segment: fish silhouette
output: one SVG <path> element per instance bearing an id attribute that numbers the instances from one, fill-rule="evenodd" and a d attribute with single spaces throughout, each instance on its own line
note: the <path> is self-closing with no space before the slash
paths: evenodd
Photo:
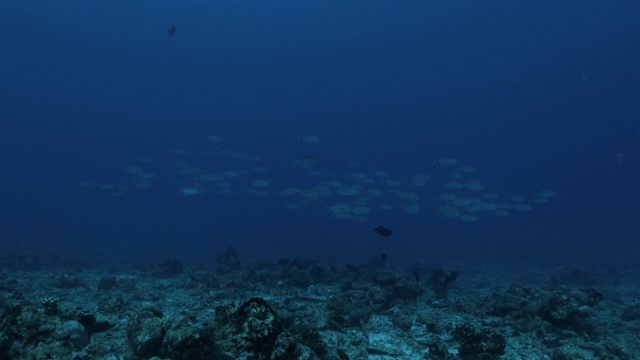
<path id="1" fill-rule="evenodd" d="M 374 229 L 378 235 L 386 237 L 391 236 L 393 233 L 393 231 L 383 226 L 379 226 L 375 228 Z"/>
<path id="2" fill-rule="evenodd" d="M 172 26 L 168 28 L 167 33 L 168 31 L 168 37 L 172 37 L 175 36 L 177 30 L 175 26 L 176 25 L 172 25 Z"/>

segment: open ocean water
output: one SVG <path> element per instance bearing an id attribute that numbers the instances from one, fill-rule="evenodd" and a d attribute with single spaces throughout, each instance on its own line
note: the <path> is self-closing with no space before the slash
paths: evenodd
<path id="1" fill-rule="evenodd" d="M 22 289 L 20 285 L 97 266 L 141 273 L 167 261 L 221 272 L 231 251 L 244 261 L 283 265 L 295 260 L 324 267 L 374 263 L 414 279 L 441 300 L 432 268 L 460 269 L 460 283 L 477 272 L 492 280 L 498 292 L 527 278 L 542 291 L 553 291 L 541 284 L 572 285 L 596 303 L 577 301 L 578 305 L 593 307 L 602 299 L 618 299 L 616 312 L 637 311 L 623 305 L 640 292 L 640 88 L 640 1 L 603 1 L 431 1 L 227 1 L 73 1 L 0 1 L 0 272 L 7 272 L 0 289 Z M 637 349 L 620 345 L 616 356 L 540 348 L 536 356 L 554 358 L 640 359 Z M 0 323 L 9 347 L 0 344 L 0 358 L 35 358 L 26 341 Z M 385 355 L 369 349 L 369 358 L 422 358 L 426 353 L 405 348 Z M 164 353 L 131 353 L 123 359 L 157 356 L 168 359 L 191 358 L 168 350 Z M 577 339 L 590 331 L 547 319 L 539 309 L 536 314 L 553 326 L 575 330 Z M 273 286 L 264 278 L 235 281 L 256 288 Z M 85 359 L 110 359 L 111 353 L 97 351 Z M 460 333 L 445 327 L 437 332 L 460 340 Z M 85 275 L 89 288 L 96 286 L 101 275 Z M 459 299 L 474 302 L 470 283 Z M 313 278 L 305 287 L 335 280 Z M 615 274 L 628 274 L 622 289 Z M 373 229 L 379 226 L 393 231 L 382 236 Z M 450 355 L 465 358 L 463 347 Z M 242 351 L 222 348 L 236 358 Z M 233 301 L 252 297 L 245 291 Z M 637 330 L 638 315 L 628 326 Z"/>

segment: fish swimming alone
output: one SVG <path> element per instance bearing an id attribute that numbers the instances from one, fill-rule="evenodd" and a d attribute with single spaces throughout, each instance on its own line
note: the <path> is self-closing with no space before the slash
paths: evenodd
<path id="1" fill-rule="evenodd" d="M 167 33 L 168 31 L 168 37 L 172 37 L 175 36 L 177 30 L 175 26 L 176 25 L 172 25 L 172 26 L 168 28 Z"/>
<path id="2" fill-rule="evenodd" d="M 379 236 L 382 236 L 387 237 L 392 235 L 393 233 L 393 231 L 383 226 L 379 226 L 375 228 L 374 229 Z"/>

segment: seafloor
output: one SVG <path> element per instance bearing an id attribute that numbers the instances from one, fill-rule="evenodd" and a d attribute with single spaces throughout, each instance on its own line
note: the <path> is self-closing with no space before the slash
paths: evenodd
<path id="1" fill-rule="evenodd" d="M 218 256 L 216 268 L 185 266 L 178 260 L 169 258 L 153 264 L 128 264 L 107 267 L 90 260 L 47 264 L 29 258 L 29 254 L 12 254 L 2 259 L 0 278 L 0 359 L 362 359 L 640 359 L 640 272 L 617 267 L 561 267 L 545 264 L 515 266 L 493 263 L 453 263 L 435 266 L 415 264 L 408 268 L 399 268 L 383 257 L 361 264 L 326 265 L 310 261 L 283 259 L 272 264 L 239 258 L 231 248 Z"/>

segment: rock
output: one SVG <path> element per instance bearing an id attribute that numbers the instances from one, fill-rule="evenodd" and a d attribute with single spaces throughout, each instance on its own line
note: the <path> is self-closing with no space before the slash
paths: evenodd
<path id="1" fill-rule="evenodd" d="M 312 264 L 307 270 L 308 274 L 309 274 L 315 283 L 324 281 L 325 275 L 325 270 L 321 265 L 317 264 Z"/>
<path id="2" fill-rule="evenodd" d="M 447 274 L 442 268 L 437 268 L 432 271 L 430 278 L 430 284 L 433 291 L 436 297 L 443 298 L 447 298 L 447 292 L 453 282 L 457 280 L 460 275 L 460 271 L 453 271 Z"/>
<path id="3" fill-rule="evenodd" d="M 14 340 L 12 336 L 3 331 L 0 331 L 0 358 L 3 358 L 3 354 L 9 351 Z"/>
<path id="4" fill-rule="evenodd" d="M 275 312 L 264 299 L 258 298 L 253 298 L 244 303 L 236 310 L 232 305 L 216 307 L 216 316 L 211 328 L 217 343 L 226 353 L 234 355 L 237 357 L 247 352 L 251 352 L 265 356 L 271 354 L 278 337 L 283 330 L 282 326 Z"/>
<path id="5" fill-rule="evenodd" d="M 401 277 L 398 273 L 389 271 L 378 272 L 373 278 L 373 281 L 377 284 L 381 286 L 389 286 L 394 285 L 400 281 Z"/>
<path id="6" fill-rule="evenodd" d="M 103 276 L 99 281 L 98 286 L 98 290 L 101 291 L 110 291 L 116 288 L 118 284 L 118 283 L 117 279 L 113 276 Z"/>
<path id="7" fill-rule="evenodd" d="M 589 315 L 591 311 L 584 311 L 585 307 L 592 308 L 604 299 L 602 294 L 592 289 L 586 290 L 575 290 L 561 289 L 551 293 L 549 297 L 542 303 L 537 312 L 540 318 L 548 322 L 556 328 L 569 329 L 579 332 L 592 331 L 592 327 L 584 321 Z"/>
<path id="8" fill-rule="evenodd" d="M 127 334 L 129 342 L 135 354 L 142 357 L 149 357 L 157 355 L 165 334 L 164 323 L 162 319 L 162 314 L 155 310 L 144 310 L 133 319 L 130 320 L 127 329 Z"/>
<path id="9" fill-rule="evenodd" d="M 90 336 L 95 333 L 104 332 L 109 330 L 116 325 L 109 322 L 110 321 L 102 320 L 97 320 L 96 316 L 92 314 L 80 314 L 78 317 L 78 321 L 85 327 L 87 331 Z"/>
<path id="10" fill-rule="evenodd" d="M 505 354 L 506 344 L 506 337 L 494 332 L 487 328 L 481 329 L 477 329 L 468 324 L 464 324 L 454 329 L 453 336 L 460 344 L 459 353 L 461 359 L 467 359 L 472 360 L 476 359 L 491 360 L 498 360 L 501 356 Z"/>
<path id="11" fill-rule="evenodd" d="M 535 304 L 538 296 L 538 292 L 530 287 L 519 284 L 512 284 L 509 289 L 499 296 L 492 306 L 493 308 L 490 312 L 491 315 L 504 317 L 505 316 L 511 315 L 517 318 L 529 317 L 531 311 L 530 304 Z"/>
<path id="12" fill-rule="evenodd" d="M 312 279 L 308 272 L 304 270 L 298 269 L 295 269 L 291 270 L 291 277 L 294 285 L 301 287 L 306 287 L 310 285 L 312 281 Z"/>
<path id="13" fill-rule="evenodd" d="M 289 328 L 279 339 L 280 339 L 289 344 L 286 348 L 287 353 L 297 359 L 301 359 L 324 358 L 328 356 L 329 352 L 327 346 L 323 340 L 316 325 L 303 322 L 297 322 Z M 314 355 L 309 354 L 310 352 Z"/>
<path id="14" fill-rule="evenodd" d="M 79 322 L 74 320 L 70 320 L 63 323 L 58 326 L 55 331 L 54 336 L 57 340 L 69 341 L 78 350 L 82 349 L 89 344 L 89 335 L 85 327 Z"/>
<path id="15" fill-rule="evenodd" d="M 625 321 L 632 321 L 640 319 L 640 306 L 638 305 L 635 305 L 628 307 L 623 311 L 621 315 L 621 319 Z"/>
<path id="16" fill-rule="evenodd" d="M 314 353 L 312 349 L 304 345 L 295 343 L 287 347 L 285 352 L 276 356 L 277 359 L 286 359 L 307 360 L 319 360 L 320 358 Z"/>
<path id="17" fill-rule="evenodd" d="M 189 360 L 208 359 L 232 359 L 220 351 L 215 345 L 212 336 L 202 327 L 197 326 L 184 318 L 168 330 L 165 336 L 163 346 L 168 356 L 173 359 Z"/>
<path id="18" fill-rule="evenodd" d="M 169 278 L 177 276 L 183 273 L 184 267 L 181 261 L 177 259 L 165 258 L 158 265 L 157 269 L 153 272 L 153 276 L 160 278 Z"/>
<path id="19" fill-rule="evenodd" d="M 423 289 L 416 283 L 411 283 L 401 282 L 394 285 L 393 292 L 394 297 L 398 300 L 403 301 L 413 300 L 423 294 Z"/>
<path id="20" fill-rule="evenodd" d="M 248 353 L 254 353 L 257 358 L 269 357 L 273 352 L 278 337 L 283 331 L 282 325 L 276 313 L 263 298 L 253 298 L 236 308 L 234 305 L 220 306 L 215 307 L 216 316 L 210 328 L 216 343 L 224 352 L 237 358 L 243 357 Z"/>
<path id="21" fill-rule="evenodd" d="M 90 288 L 87 282 L 83 279 L 75 275 L 60 275 L 50 282 L 50 286 L 61 289 L 72 289 L 81 288 L 88 289 Z"/>
<path id="22" fill-rule="evenodd" d="M 240 270 L 242 265 L 241 261 L 238 257 L 236 251 L 232 247 L 228 247 L 224 252 L 216 256 L 216 261 L 220 267 L 225 270 Z"/>
<path id="23" fill-rule="evenodd" d="M 350 291 L 346 292 L 342 292 L 332 296 L 327 305 L 327 309 L 329 314 L 329 319 L 342 327 L 359 326 L 364 323 L 366 323 L 374 312 L 374 306 L 372 303 L 370 295 L 363 291 Z"/>
<path id="24" fill-rule="evenodd" d="M 242 331 L 241 336 L 251 342 L 258 351 L 268 353 L 275 343 L 278 336 L 282 331 L 282 327 L 279 322 L 275 311 L 270 307 L 266 301 L 260 298 L 253 298 L 241 305 L 237 312 L 242 325 Z"/>

